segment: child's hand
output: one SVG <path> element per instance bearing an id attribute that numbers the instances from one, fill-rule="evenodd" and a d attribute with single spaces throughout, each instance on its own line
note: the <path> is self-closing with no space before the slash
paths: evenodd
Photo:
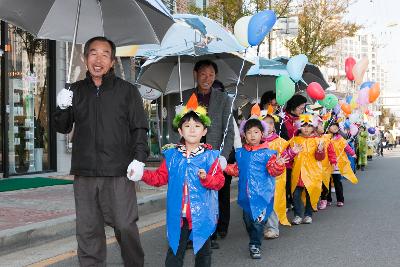
<path id="1" fill-rule="evenodd" d="M 352 157 L 356 159 L 357 159 L 357 155 L 355 153 Z"/>
<path id="2" fill-rule="evenodd" d="M 285 156 L 286 157 L 282 157 L 278 155 L 276 159 L 277 164 L 282 165 L 283 165 L 289 162 L 289 158 Z"/>
<path id="3" fill-rule="evenodd" d="M 300 144 L 295 143 L 292 149 L 294 153 L 298 154 L 299 153 L 303 150 L 303 146 Z"/>
<path id="4" fill-rule="evenodd" d="M 207 174 L 205 170 L 203 169 L 199 169 L 198 174 L 199 178 L 204 180 L 205 179 L 206 179 Z"/>

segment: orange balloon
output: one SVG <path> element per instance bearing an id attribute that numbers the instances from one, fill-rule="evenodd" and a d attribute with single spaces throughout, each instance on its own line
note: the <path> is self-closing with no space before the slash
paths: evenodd
<path id="1" fill-rule="evenodd" d="M 378 97 L 379 97 L 380 93 L 380 84 L 376 82 L 370 89 L 369 92 L 369 102 L 371 103 L 375 102 Z"/>
<path id="2" fill-rule="evenodd" d="M 343 103 L 341 106 L 342 111 L 347 115 L 351 114 L 351 105 L 346 103 Z"/>

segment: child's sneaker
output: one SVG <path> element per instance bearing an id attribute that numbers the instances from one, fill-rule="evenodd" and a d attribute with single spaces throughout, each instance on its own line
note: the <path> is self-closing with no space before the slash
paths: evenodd
<path id="1" fill-rule="evenodd" d="M 328 201 L 327 204 L 327 206 L 331 206 L 332 204 L 332 202 Z"/>
<path id="2" fill-rule="evenodd" d="M 321 200 L 318 207 L 319 210 L 323 210 L 326 209 L 327 205 L 327 200 Z"/>
<path id="3" fill-rule="evenodd" d="M 293 220 L 292 219 L 292 224 L 295 225 L 300 225 L 302 222 L 302 218 L 298 216 L 295 216 Z"/>
<path id="4" fill-rule="evenodd" d="M 344 202 L 337 202 L 337 206 L 339 207 L 343 207 L 344 206 Z"/>
<path id="5" fill-rule="evenodd" d="M 255 245 L 251 245 L 249 249 L 250 255 L 252 259 L 261 259 L 261 255 L 260 248 L 256 247 Z"/>
<path id="6" fill-rule="evenodd" d="M 312 217 L 308 216 L 305 216 L 302 222 L 304 224 L 311 224 L 312 222 Z"/>
<path id="7" fill-rule="evenodd" d="M 273 231 L 268 229 L 268 230 L 264 232 L 264 238 L 267 239 L 275 239 L 279 237 L 279 234 Z"/>

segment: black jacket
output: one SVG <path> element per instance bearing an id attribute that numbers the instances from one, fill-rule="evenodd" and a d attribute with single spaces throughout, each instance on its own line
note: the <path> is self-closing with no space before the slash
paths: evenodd
<path id="1" fill-rule="evenodd" d="M 143 108 L 142 98 L 135 86 L 115 76 L 112 71 L 103 77 L 101 86 L 97 88 L 88 74 L 85 79 L 70 85 L 73 92 L 73 106 L 64 110 L 58 109 L 53 115 L 55 127 L 58 132 L 65 134 L 70 132 L 74 124 L 71 170 L 71 174 L 83 176 L 126 176 L 127 167 L 134 158 L 144 163 L 148 155 L 147 132 L 148 128 L 147 117 Z"/>

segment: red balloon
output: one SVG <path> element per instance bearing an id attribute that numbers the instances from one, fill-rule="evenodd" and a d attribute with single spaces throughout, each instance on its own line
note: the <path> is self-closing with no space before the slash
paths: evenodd
<path id="1" fill-rule="evenodd" d="M 321 100 L 325 98 L 325 93 L 322 87 L 319 83 L 315 82 L 313 82 L 309 84 L 306 91 L 307 91 L 307 94 L 312 98 L 317 100 Z"/>
<path id="2" fill-rule="evenodd" d="M 352 57 L 348 57 L 345 61 L 345 66 L 346 78 L 347 76 L 348 80 L 353 81 L 355 78 L 352 71 L 354 66 L 356 63 L 355 59 Z"/>

